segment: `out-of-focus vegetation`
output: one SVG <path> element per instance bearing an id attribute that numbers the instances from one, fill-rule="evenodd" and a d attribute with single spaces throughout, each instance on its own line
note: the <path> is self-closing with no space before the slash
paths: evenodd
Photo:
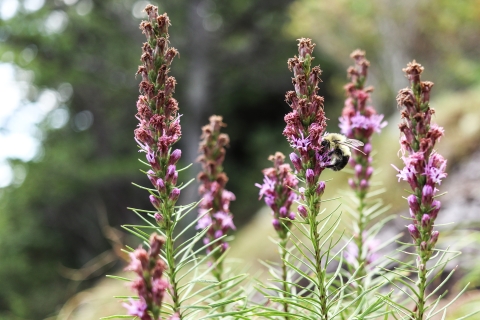
<path id="1" fill-rule="evenodd" d="M 24 70 L 32 70 L 34 75 L 23 89 L 25 94 L 22 108 L 37 100 L 43 89 L 57 90 L 57 107 L 38 127 L 43 150 L 34 161 L 25 163 L 12 159 L 10 164 L 20 166 L 27 172 L 25 180 L 2 190 L 0 200 L 0 319 L 37 319 L 56 315 L 64 302 L 78 291 L 89 287 L 108 270 L 121 267 L 119 249 L 125 241 L 134 246 L 135 242 L 120 232 L 119 225 L 133 222 L 135 218 L 125 207 L 149 208 L 148 197 L 129 182 L 148 183 L 139 171 L 133 133 L 136 123 L 135 117 L 138 79 L 134 78 L 144 37 L 138 29 L 142 10 L 148 2 L 129 0 L 48 0 L 36 11 L 27 11 L 29 1 L 3 0 L 0 5 L 17 1 L 20 5 L 15 16 L 0 22 L 0 56 L 3 63 L 11 63 Z M 245 224 L 261 206 L 254 183 L 262 180 L 260 169 L 268 165 L 267 156 L 278 150 L 288 153 L 288 146 L 281 133 L 284 127 L 283 116 L 289 111 L 283 96 L 291 87 L 286 60 L 296 52 L 296 37 L 311 37 L 317 44 L 316 62 L 324 69 L 320 94 L 325 96 L 327 117 L 331 118 L 329 131 L 334 131 L 342 105 L 345 68 L 350 62 L 349 53 L 357 48 L 366 49 L 372 72 L 370 84 L 375 85 L 374 104 L 386 114 L 395 113 L 395 92 L 407 84 L 401 70 L 409 60 L 416 59 L 426 67 L 425 78 L 436 83 L 432 93 L 439 103 L 458 96 L 448 92 L 473 87 L 480 81 L 480 1 L 352 1 L 278 0 L 250 1 L 177 0 L 159 3 L 159 11 L 167 11 L 173 24 L 170 29 L 171 45 L 180 50 L 180 59 L 175 60 L 171 70 L 178 82 L 176 96 L 180 104 L 184 134 L 181 144 L 185 163 L 194 161 L 201 127 L 212 113 L 223 114 L 231 140 L 225 166 L 230 179 L 228 186 L 238 197 L 231 207 L 238 226 Z M 452 162 L 473 152 L 479 145 L 471 117 L 460 115 L 455 134 L 449 132 L 439 145 Z M 379 160 L 388 151 L 390 160 L 397 150 L 395 120 L 391 120 L 387 144 L 376 156 Z M 67 112 L 69 119 L 65 126 L 56 129 L 54 112 L 61 109 Z M 463 93 L 461 103 L 450 103 L 455 109 L 472 105 L 476 99 L 473 94 Z M 394 173 L 386 166 L 381 174 L 386 185 L 395 180 Z M 468 152 L 457 152 L 464 136 L 469 136 Z M 386 202 L 401 198 L 400 188 L 396 188 L 399 192 L 385 194 Z M 185 181 L 196 174 L 195 166 L 179 177 Z M 196 199 L 196 188 L 192 186 L 185 202 Z M 456 117 L 443 118 L 440 113 L 436 122 L 455 122 Z M 333 177 L 341 184 L 347 174 L 341 173 Z M 1 126 L 2 134 L 8 134 L 9 123 Z"/>

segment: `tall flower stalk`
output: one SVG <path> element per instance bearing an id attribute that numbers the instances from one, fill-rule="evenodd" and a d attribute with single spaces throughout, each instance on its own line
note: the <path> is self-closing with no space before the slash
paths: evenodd
<path id="1" fill-rule="evenodd" d="M 309 39 L 301 38 L 298 45 L 299 55 L 288 60 L 289 69 L 294 73 L 293 83 L 295 90 L 287 92 L 286 101 L 293 110 L 285 116 L 286 126 L 283 133 L 294 150 L 290 157 L 299 179 L 305 182 L 305 188 L 300 188 L 300 195 L 303 201 L 297 210 L 309 226 L 309 235 L 313 248 L 315 275 L 314 281 L 316 298 L 319 302 L 321 319 L 328 319 L 329 308 L 326 275 L 326 264 L 328 259 L 322 251 L 318 217 L 320 213 L 321 198 L 325 189 L 325 182 L 320 180 L 320 175 L 330 162 L 327 150 L 322 147 L 322 138 L 326 128 L 326 119 L 323 107 L 324 98 L 316 94 L 320 80 L 321 70 L 318 66 L 312 67 L 312 53 L 315 45 Z"/>
<path id="2" fill-rule="evenodd" d="M 403 120 L 399 127 L 402 133 L 400 143 L 404 165 L 403 169 L 398 169 L 398 178 L 408 182 L 412 190 L 412 194 L 407 199 L 410 210 L 410 217 L 413 221 L 407 228 L 413 240 L 417 255 L 416 266 L 418 277 L 415 307 L 411 317 L 417 320 L 425 319 L 427 276 L 429 272 L 427 264 L 432 256 L 440 232 L 434 229 L 434 223 L 441 206 L 440 200 L 434 199 L 438 191 L 437 187 L 447 175 L 445 172 L 447 161 L 433 149 L 444 133 L 443 128 L 431 123 L 431 118 L 435 111 L 429 106 L 430 94 L 433 83 L 428 81 L 421 81 L 420 76 L 424 68 L 414 60 L 403 69 L 410 83 L 410 87 L 400 90 L 397 97 L 397 102 L 401 110 L 401 116 Z"/>
<path id="3" fill-rule="evenodd" d="M 197 177 L 200 182 L 199 192 L 202 197 L 199 207 L 199 213 L 201 217 L 198 221 L 197 225 L 197 229 L 203 229 L 208 228 L 204 242 L 207 246 L 207 252 L 212 252 L 212 258 L 214 265 L 212 273 L 220 284 L 222 280 L 223 268 L 223 260 L 222 256 L 228 247 L 228 243 L 224 237 L 229 230 L 236 230 L 235 226 L 233 222 L 233 217 L 230 211 L 230 202 L 235 200 L 235 195 L 224 188 L 229 179 L 224 171 L 223 173 L 223 163 L 226 152 L 225 148 L 229 143 L 229 135 L 220 132 L 221 128 L 226 126 L 221 116 L 214 116 L 209 117 L 209 124 L 202 127 L 202 134 L 199 149 L 200 154 L 197 160 L 202 166 L 202 170 Z M 221 289 L 220 292 L 220 298 L 223 298 Z"/>
<path id="4" fill-rule="evenodd" d="M 280 240 L 279 247 L 281 258 L 281 277 L 283 289 L 283 295 L 287 297 L 290 293 L 288 270 L 286 262 L 288 250 L 287 245 L 289 239 L 292 222 L 295 218 L 295 213 L 291 211 L 291 204 L 299 198 L 296 192 L 298 180 L 292 172 L 290 165 L 284 163 L 285 157 L 281 152 L 276 152 L 275 155 L 270 155 L 269 160 L 273 162 L 273 167 L 267 168 L 262 171 L 264 175 L 263 184 L 254 184 L 260 188 L 260 200 L 263 196 L 266 204 L 271 208 L 273 216 L 272 224 Z M 283 308 L 286 314 L 289 312 L 289 306 L 287 301 L 283 301 Z M 284 319 L 290 319 L 286 315 Z"/>
<path id="5" fill-rule="evenodd" d="M 180 116 L 178 112 L 178 103 L 172 96 L 175 90 L 176 81 L 174 77 L 168 75 L 173 58 L 178 54 L 176 48 L 169 48 L 169 39 L 168 28 L 171 22 L 166 14 L 158 15 L 156 6 L 148 5 L 145 9 L 148 16 L 148 21 L 141 21 L 140 28 L 148 40 L 142 46 L 141 65 L 136 73 L 141 75 L 140 94 L 137 103 L 138 112 L 136 116 L 139 121 L 138 127 L 135 131 L 135 138 L 142 152 L 146 153 L 146 159 L 150 167 L 146 174 L 153 185 L 154 189 L 150 189 L 150 201 L 156 210 L 155 217 L 158 224 L 165 234 L 165 257 L 168 267 L 166 271 L 171 287 L 170 291 L 173 303 L 173 313 L 180 313 L 180 306 L 177 277 L 177 271 L 174 253 L 175 248 L 173 233 L 177 217 L 175 213 L 175 205 L 180 195 L 180 189 L 176 186 L 178 175 L 176 164 L 182 155 L 179 149 L 172 151 L 172 146 L 181 138 Z"/>
<path id="6" fill-rule="evenodd" d="M 373 262 L 375 245 L 376 242 L 374 238 L 366 239 L 366 230 L 371 217 L 365 213 L 367 205 L 366 196 L 369 190 L 370 184 L 370 179 L 374 171 L 372 164 L 373 160 L 371 154 L 372 149 L 371 138 L 374 133 L 380 133 L 382 128 L 386 126 L 387 122 L 383 121 L 384 115 L 378 114 L 373 106 L 367 104 L 374 87 L 365 87 L 370 62 L 365 58 L 365 52 L 360 50 L 355 50 L 350 56 L 355 62 L 354 66 L 349 67 L 347 71 L 350 82 L 344 86 L 347 96 L 341 118 L 339 117 L 341 133 L 350 139 L 355 139 L 364 143 L 363 153 L 352 149 L 352 156 L 349 162 L 355 173 L 353 178 L 349 179 L 349 184 L 358 199 L 358 204 L 356 210 L 357 215 L 354 224 L 354 241 L 348 245 L 346 254 L 347 256 L 347 261 L 352 262 L 353 266 L 358 269 L 357 274 L 358 278 L 363 279 L 366 274 L 366 267 Z M 361 290 L 362 285 L 357 288 Z"/>

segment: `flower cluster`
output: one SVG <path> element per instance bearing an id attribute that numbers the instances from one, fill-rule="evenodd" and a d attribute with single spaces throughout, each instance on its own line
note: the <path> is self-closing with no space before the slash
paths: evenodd
<path id="1" fill-rule="evenodd" d="M 291 225 L 290 221 L 295 219 L 295 213 L 290 211 L 291 204 L 299 197 L 295 191 L 299 182 L 296 177 L 292 172 L 289 164 L 284 163 L 285 156 L 280 152 L 276 152 L 275 155 L 270 155 L 269 160 L 273 162 L 274 166 L 263 170 L 264 177 L 263 184 L 254 184 L 261 189 L 259 193 L 260 199 L 263 197 L 266 204 L 272 209 L 274 218 L 272 224 L 281 239 L 287 238 L 288 233 Z"/>
<path id="2" fill-rule="evenodd" d="M 141 75 L 142 80 L 139 86 L 141 95 L 138 97 L 136 118 L 140 121 L 135 132 L 135 138 L 142 151 L 146 153 L 146 158 L 151 168 L 147 173 L 148 177 L 159 194 L 150 195 L 151 204 L 159 211 L 154 215 L 160 225 L 164 225 L 165 214 L 169 220 L 173 207 L 180 195 L 180 189 L 176 188 L 178 173 L 176 169 L 176 164 L 181 156 L 181 151 L 177 149 L 172 152 L 170 147 L 179 140 L 181 135 L 180 118 L 178 111 L 178 103 L 172 96 L 175 89 L 176 81 L 174 77 L 168 75 L 170 66 L 173 59 L 178 53 L 176 49 L 168 47 L 168 28 L 170 21 L 166 14 L 158 15 L 156 6 L 148 5 L 145 9 L 148 15 L 148 21 L 142 21 L 140 27 L 147 39 L 142 48 L 141 65 L 136 73 Z"/>
<path id="3" fill-rule="evenodd" d="M 210 123 L 202 128 L 202 138 L 199 149 L 200 155 L 197 160 L 202 164 L 202 171 L 198 174 L 198 179 L 201 183 L 199 191 L 203 198 L 199 206 L 199 214 L 203 217 L 198 220 L 197 229 L 203 229 L 208 227 L 207 236 L 204 240 L 205 244 L 213 243 L 207 250 L 210 251 L 219 246 L 222 248 L 213 256 L 217 259 L 228 247 L 228 243 L 223 240 L 212 242 L 226 234 L 231 229 L 235 230 L 235 226 L 233 222 L 233 218 L 229 208 L 231 201 L 235 200 L 235 195 L 224 188 L 229 178 L 224 174 L 222 165 L 226 154 L 225 146 L 229 144 L 229 135 L 220 132 L 221 127 L 226 126 L 221 116 L 211 116 L 209 119 Z"/>
<path id="4" fill-rule="evenodd" d="M 131 283 L 131 288 L 138 294 L 139 300 L 130 299 L 130 304 L 125 303 L 122 305 L 126 308 L 129 315 L 136 316 L 142 320 L 159 320 L 160 316 L 162 301 L 164 297 L 166 289 L 169 288 L 169 283 L 162 276 L 167 267 L 160 256 L 160 252 L 166 240 L 154 233 L 150 236 L 150 248 L 148 252 L 141 247 L 130 253 L 131 262 L 124 270 L 136 272 L 137 278 Z"/>
<path id="5" fill-rule="evenodd" d="M 401 115 L 404 121 L 398 126 L 403 134 L 400 139 L 401 149 L 403 154 L 402 158 L 405 166 L 402 170 L 397 169 L 399 181 L 403 180 L 408 182 L 414 192 L 407 198 L 413 223 L 407 227 L 419 251 L 422 260 L 427 261 L 430 257 L 440 232 L 432 230 L 441 205 L 440 201 L 433 198 L 438 190 L 436 186 L 441 184 L 442 180 L 447 176 L 445 172 L 447 160 L 433 150 L 435 145 L 444 134 L 443 128 L 431 123 L 431 118 L 435 111 L 429 107 L 430 93 L 433 83 L 428 81 L 420 82 L 420 76 L 424 68 L 413 60 L 404 70 L 412 87 L 400 90 L 397 99 L 398 105 L 402 108 Z"/>
<path id="6" fill-rule="evenodd" d="M 293 110 L 285 116 L 286 127 L 283 132 L 289 142 L 296 152 L 290 153 L 290 158 L 296 171 L 298 176 L 305 179 L 307 187 L 304 191 L 305 197 L 313 197 L 312 207 L 308 209 L 312 214 L 317 215 L 320 203 L 320 197 L 323 192 L 325 184 L 319 181 L 320 174 L 330 162 L 327 150 L 322 147 L 322 138 L 326 128 L 326 118 L 323 108 L 324 98 L 318 95 L 318 84 L 320 81 L 321 69 L 317 66 L 311 68 L 311 63 L 313 59 L 312 53 L 315 46 L 310 39 L 303 38 L 299 40 L 299 55 L 289 59 L 288 64 L 289 68 L 294 74 L 292 81 L 296 91 L 289 91 L 286 95 L 286 101 Z"/>
<path id="7" fill-rule="evenodd" d="M 372 158 L 370 155 L 372 149 L 371 138 L 374 132 L 380 133 L 381 129 L 387 124 L 383 119 L 383 115 L 377 113 L 373 106 L 366 106 L 374 87 L 364 87 L 368 73 L 369 62 L 365 57 L 365 52 L 360 50 L 355 50 L 350 56 L 355 62 L 354 66 L 349 67 L 348 71 L 348 75 L 351 81 L 344 87 L 347 95 L 342 115 L 339 119 L 341 132 L 348 138 L 358 140 L 364 143 L 363 153 L 356 150 L 352 149 L 352 157 L 349 162 L 355 171 L 355 175 L 354 179 L 349 179 L 349 184 L 353 190 L 364 197 L 369 186 L 369 180 L 373 173 Z"/>

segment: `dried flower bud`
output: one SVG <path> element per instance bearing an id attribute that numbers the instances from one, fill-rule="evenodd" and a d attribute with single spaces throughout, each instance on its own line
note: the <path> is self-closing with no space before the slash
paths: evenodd
<path id="1" fill-rule="evenodd" d="M 159 254 L 161 249 L 163 246 L 165 242 L 165 239 L 157 234 L 156 233 L 152 233 L 149 240 L 150 244 L 150 256 L 153 257 Z"/>

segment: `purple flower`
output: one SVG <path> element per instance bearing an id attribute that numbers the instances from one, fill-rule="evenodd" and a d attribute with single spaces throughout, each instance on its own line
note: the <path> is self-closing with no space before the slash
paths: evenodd
<path id="1" fill-rule="evenodd" d="M 295 214 L 290 212 L 290 207 L 292 204 L 298 197 L 294 190 L 296 190 L 298 184 L 298 180 L 292 173 L 290 166 L 284 163 L 285 156 L 282 153 L 278 152 L 274 155 L 269 157 L 269 160 L 273 162 L 274 167 L 265 169 L 262 171 L 264 175 L 264 185 L 254 184 L 260 189 L 259 193 L 260 197 L 265 196 L 265 203 L 272 209 L 274 218 L 278 223 L 274 222 L 273 225 L 280 237 L 286 237 L 288 232 L 289 222 L 284 220 L 281 224 L 279 219 L 288 217 L 291 221 L 295 219 Z"/>
<path id="2" fill-rule="evenodd" d="M 231 214 L 224 212 L 221 211 L 216 213 L 213 216 L 216 220 L 220 222 L 222 228 L 226 229 L 230 229 L 235 230 L 236 228 L 233 222 L 233 217 Z"/>
<path id="3" fill-rule="evenodd" d="M 137 316 L 141 318 L 141 319 L 145 319 L 144 316 L 149 315 L 146 313 L 147 307 L 147 306 L 146 302 L 142 299 L 138 300 L 134 300 L 131 298 L 129 298 L 129 303 L 131 304 L 125 303 L 121 305 L 127 309 L 127 313 L 132 316 Z M 151 319 L 150 316 L 149 319 Z"/>
<path id="4" fill-rule="evenodd" d="M 212 224 L 212 219 L 210 215 L 209 214 L 205 214 L 203 217 L 198 220 L 196 228 L 197 230 L 200 229 L 204 229 L 211 226 Z"/>

